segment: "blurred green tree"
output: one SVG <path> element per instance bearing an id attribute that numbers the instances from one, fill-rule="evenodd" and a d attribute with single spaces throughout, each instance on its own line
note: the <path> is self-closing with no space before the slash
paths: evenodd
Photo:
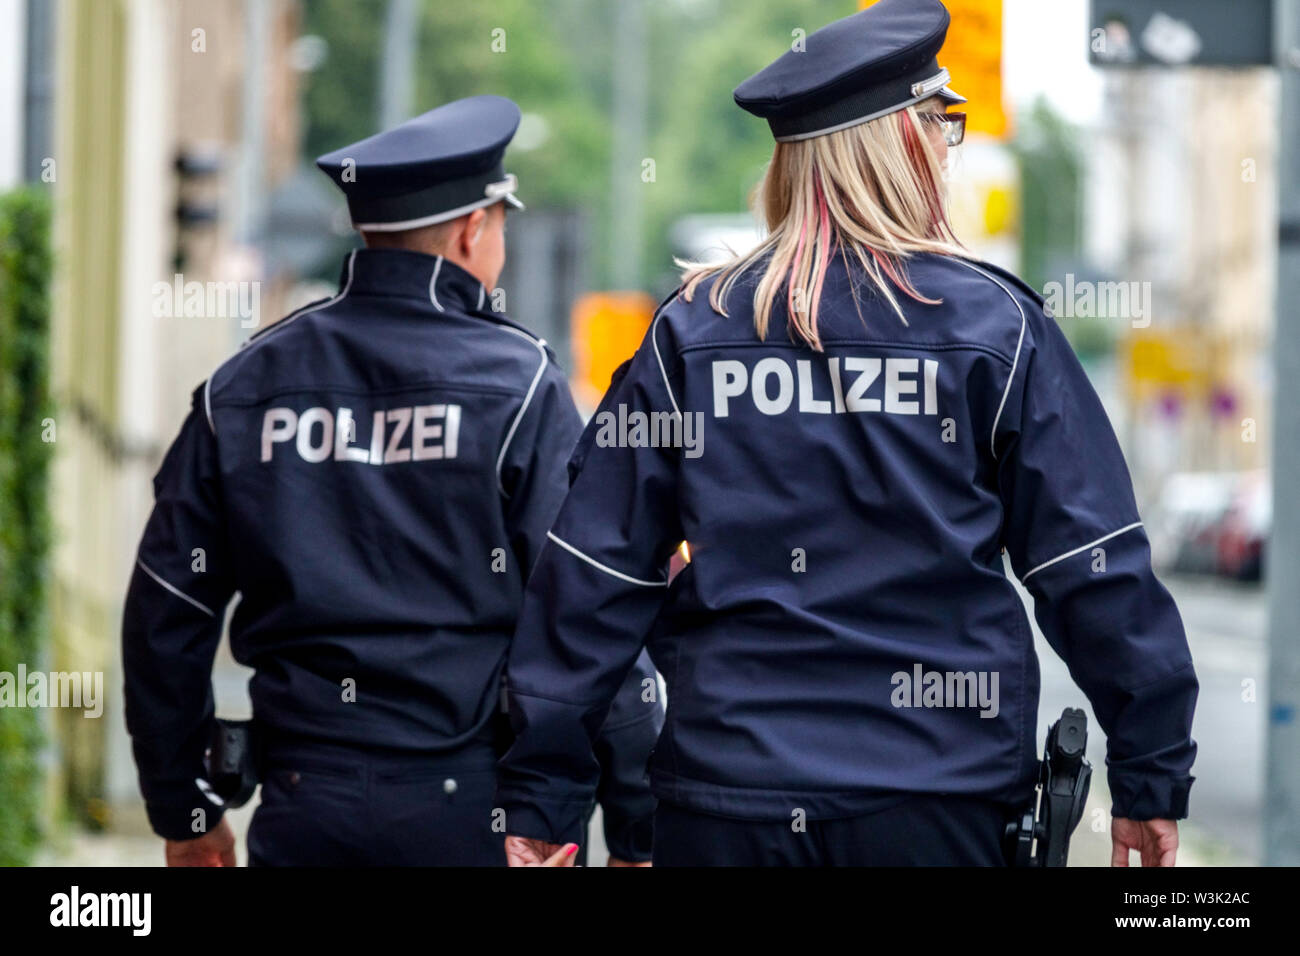
<path id="1" fill-rule="evenodd" d="M 673 221 L 689 213 L 731 213 L 745 211 L 772 153 L 774 143 L 766 123 L 735 106 L 731 93 L 735 86 L 821 26 L 857 10 L 852 0 L 789 0 L 753 2 L 742 0 L 704 0 L 698 3 L 671 3 L 654 6 L 654 76 L 663 80 L 653 84 L 651 153 L 656 157 L 658 180 L 646 212 L 653 252 L 647 257 L 660 287 L 675 284 L 669 230 Z"/>
<path id="2" fill-rule="evenodd" d="M 1022 214 L 1021 273 L 1026 282 L 1039 289 L 1056 276 L 1054 267 L 1065 261 L 1075 261 L 1080 254 L 1082 229 L 1081 207 L 1082 161 L 1077 148 L 1077 131 L 1040 96 L 1018 124 L 1017 135 L 1010 145 L 1020 170 Z"/>
<path id="3" fill-rule="evenodd" d="M 609 248 L 612 89 L 614 9 L 606 0 L 496 0 L 492 4 L 426 1 L 421 8 L 414 109 L 418 113 L 454 98 L 482 93 L 506 95 L 520 103 L 528 125 L 508 155 L 508 165 L 521 179 L 521 199 L 530 204 L 586 209 L 593 226 L 591 276 L 597 287 L 607 284 L 615 249 Z M 673 281 L 668 229 L 678 217 L 694 212 L 743 212 L 773 147 L 766 124 L 736 108 L 729 93 L 737 83 L 791 46 L 801 29 L 805 34 L 857 8 L 851 0 L 670 0 L 645 3 L 649 97 L 645 143 L 657 166 L 655 182 L 646 184 L 643 286 L 650 287 Z M 380 0 L 309 0 L 304 28 L 329 42 L 330 58 L 307 82 L 304 154 L 308 158 L 376 131 L 378 75 L 386 3 Z"/>
<path id="4" fill-rule="evenodd" d="M 1019 121 L 1017 133 L 1010 146 L 1019 168 L 1022 206 L 1020 276 L 1034 288 L 1042 291 L 1049 282 L 1062 282 L 1066 272 L 1078 272 L 1085 261 L 1082 245 L 1083 225 L 1083 157 L 1080 150 L 1078 130 L 1052 108 L 1046 100 L 1040 97 Z M 1073 318 L 1059 322 L 1078 355 L 1088 360 L 1112 352 L 1114 343 L 1113 323 L 1103 318 Z"/>

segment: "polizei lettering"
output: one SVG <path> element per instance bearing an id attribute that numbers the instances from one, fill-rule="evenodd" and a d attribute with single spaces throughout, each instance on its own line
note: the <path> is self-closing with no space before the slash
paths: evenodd
<path id="1" fill-rule="evenodd" d="M 880 413 L 902 415 L 938 415 L 938 360 L 857 356 L 829 356 L 817 359 L 799 359 L 793 362 L 777 357 L 762 358 L 751 368 L 740 360 L 716 360 L 712 362 L 713 410 L 716 418 L 729 417 L 731 400 L 748 395 L 759 412 L 766 415 L 779 415 L 792 409 L 805 414 Z M 814 361 L 821 367 L 814 382 Z"/>
<path id="2" fill-rule="evenodd" d="M 309 408 L 300 413 L 288 407 L 273 407 L 265 412 L 261 432 L 260 461 L 270 462 L 277 444 L 292 442 L 299 457 L 312 464 L 330 460 L 381 465 L 457 458 L 462 406 L 455 404 L 435 404 L 377 410 L 367 416 L 370 426 L 369 441 L 358 441 L 356 419 L 352 408 L 340 407 L 334 411 L 321 407 Z"/>

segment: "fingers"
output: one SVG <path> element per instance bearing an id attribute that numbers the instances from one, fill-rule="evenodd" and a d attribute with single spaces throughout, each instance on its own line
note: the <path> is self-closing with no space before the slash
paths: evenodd
<path id="1" fill-rule="evenodd" d="M 579 847 L 574 842 L 561 845 L 548 843 L 544 841 L 510 835 L 506 837 L 505 846 L 508 866 L 515 867 L 543 866 L 550 867 L 574 867 L 574 857 Z"/>
<path id="2" fill-rule="evenodd" d="M 233 842 L 224 847 L 220 854 L 220 865 L 223 867 L 237 867 L 236 849 Z"/>
<path id="3" fill-rule="evenodd" d="M 578 844 L 570 843 L 564 845 L 545 861 L 539 865 L 546 867 L 572 867 L 574 863 L 573 857 L 576 853 L 578 849 Z"/>
<path id="4" fill-rule="evenodd" d="M 1112 829 L 1112 855 L 1111 866 L 1116 867 L 1129 867 L 1128 857 L 1131 851 L 1138 851 L 1141 867 L 1175 867 L 1178 844 L 1176 825 L 1169 821 L 1159 820 L 1132 822 L 1116 819 Z"/>
<path id="5" fill-rule="evenodd" d="M 1123 867 L 1127 868 L 1129 865 L 1129 846 L 1120 838 L 1112 833 L 1112 850 L 1111 867 Z"/>
<path id="6" fill-rule="evenodd" d="M 532 841 L 516 836 L 507 836 L 504 845 L 508 867 L 521 867 L 540 864 L 542 857 L 535 852 Z"/>
<path id="7" fill-rule="evenodd" d="M 1154 865 L 1165 867 L 1175 867 L 1176 855 L 1179 844 L 1177 822 L 1160 820 L 1152 822 L 1152 842 L 1156 849 L 1157 860 Z"/>

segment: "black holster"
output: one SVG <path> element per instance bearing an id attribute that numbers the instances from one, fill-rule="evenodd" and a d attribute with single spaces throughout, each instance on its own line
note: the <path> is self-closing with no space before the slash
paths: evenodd
<path id="1" fill-rule="evenodd" d="M 1039 766 L 1039 777 L 1028 806 L 1005 828 L 1005 845 L 1008 862 L 1013 866 L 1066 867 L 1070 836 L 1083 816 L 1090 787 L 1091 765 L 1086 758 L 1087 722 L 1083 710 L 1066 707 L 1060 719 L 1049 727 L 1044 756 Z"/>
<path id="2" fill-rule="evenodd" d="M 221 798 L 227 808 L 237 808 L 246 804 L 255 792 L 259 782 L 257 744 L 254 721 L 250 720 L 232 720 L 216 718 L 206 757 L 208 780 L 215 794 Z"/>

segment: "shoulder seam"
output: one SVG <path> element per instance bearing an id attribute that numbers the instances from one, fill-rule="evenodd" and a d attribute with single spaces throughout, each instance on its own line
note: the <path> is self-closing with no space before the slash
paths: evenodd
<path id="1" fill-rule="evenodd" d="M 675 414 L 680 418 L 681 412 L 672 389 L 658 345 L 656 332 L 657 326 L 663 315 L 665 308 L 678 296 L 676 291 L 660 305 L 651 324 L 650 333 L 650 338 L 667 392 Z"/>
<path id="2" fill-rule="evenodd" d="M 251 337 L 236 353 L 225 360 L 213 371 L 204 384 L 204 403 L 205 413 L 212 435 L 216 434 L 211 405 L 211 385 L 214 378 L 227 364 L 244 355 L 258 344 L 265 341 L 271 334 L 303 316 L 335 304 L 347 296 L 353 277 L 353 267 L 356 250 L 349 252 L 347 264 L 347 278 L 343 287 L 337 295 L 318 304 L 306 306 L 284 318 L 267 330 L 264 335 Z"/>
<path id="3" fill-rule="evenodd" d="M 501 474 L 506 454 L 519 425 L 531 402 L 549 361 L 545 340 L 530 335 L 511 326 L 494 323 L 498 329 L 520 336 L 535 346 L 540 354 L 540 362 L 520 407 L 513 420 L 502 444 L 496 463 L 496 476 L 499 493 L 506 499 L 510 497 L 504 489 Z"/>
<path id="4" fill-rule="evenodd" d="M 990 436 L 990 449 L 993 459 L 997 461 L 996 446 L 997 429 L 1018 365 L 1018 360 L 1023 344 L 1027 320 L 1024 308 L 1003 282 L 995 276 L 981 268 L 960 258 L 953 257 L 953 260 L 985 277 L 999 286 L 1020 312 L 1021 322 L 1019 336 L 1015 353 L 1004 391 L 992 424 Z"/>

